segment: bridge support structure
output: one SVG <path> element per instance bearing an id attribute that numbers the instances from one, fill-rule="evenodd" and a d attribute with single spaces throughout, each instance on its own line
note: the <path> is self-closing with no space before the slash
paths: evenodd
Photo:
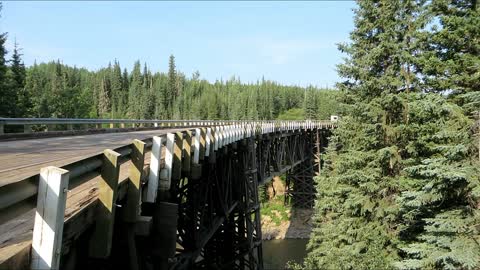
<path id="1" fill-rule="evenodd" d="M 294 208 L 299 208 L 308 209 L 313 208 L 316 194 L 316 190 L 314 177 L 319 175 L 322 167 L 322 155 L 327 145 L 327 138 L 330 134 L 329 130 L 316 129 L 316 130 L 307 131 L 303 136 L 304 141 L 303 150 L 300 161 L 296 166 L 294 166 L 286 172 L 286 202 L 291 203 Z"/>

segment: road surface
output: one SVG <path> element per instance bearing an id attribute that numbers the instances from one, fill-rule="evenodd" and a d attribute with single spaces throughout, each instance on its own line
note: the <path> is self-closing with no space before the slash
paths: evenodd
<path id="1" fill-rule="evenodd" d="M 165 129 L 142 131 L 118 133 L 109 133 L 75 136 L 46 138 L 11 141 L 0 142 L 0 187 L 9 184 L 20 181 L 39 173 L 40 168 L 47 166 L 55 166 L 60 167 L 97 154 L 108 148 L 113 149 L 131 143 L 133 139 L 137 139 L 142 140 L 155 135 L 165 134 L 169 132 L 175 132 L 183 129 Z"/>

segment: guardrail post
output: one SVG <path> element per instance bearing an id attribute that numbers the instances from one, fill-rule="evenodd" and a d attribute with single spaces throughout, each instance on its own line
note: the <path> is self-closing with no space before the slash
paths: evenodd
<path id="1" fill-rule="evenodd" d="M 200 131 L 201 131 L 200 144 L 200 160 L 204 160 L 206 149 L 206 128 L 201 128 Z"/>
<path id="2" fill-rule="evenodd" d="M 127 193 L 127 199 L 124 220 L 128 222 L 136 222 L 137 217 L 139 214 L 140 192 L 140 184 L 143 171 L 145 151 L 145 143 L 139 140 L 135 139 L 132 144 L 132 151 L 130 155 L 133 166 L 130 166 L 129 171 L 129 183 Z"/>
<path id="3" fill-rule="evenodd" d="M 2 123 L 0 123 L 0 135 L 3 135 L 5 133 L 4 128 L 5 125 Z"/>
<path id="4" fill-rule="evenodd" d="M 200 154 L 200 147 L 201 133 L 200 128 L 196 128 L 195 131 L 194 149 L 194 153 L 193 162 L 195 164 L 199 164 Z"/>
<path id="5" fill-rule="evenodd" d="M 192 136 L 192 132 L 189 130 L 187 130 L 184 135 L 183 142 L 183 152 L 182 167 L 182 171 L 185 175 L 189 175 L 191 167 L 191 152 Z"/>
<path id="6" fill-rule="evenodd" d="M 59 269 L 60 265 L 60 260 L 62 248 L 62 240 L 66 199 L 66 195 L 69 179 L 69 171 L 51 166 L 41 169 L 40 173 L 36 212 L 35 216 L 32 245 L 32 252 L 31 269 Z"/>
<path id="7" fill-rule="evenodd" d="M 174 156 L 172 170 L 172 178 L 176 180 L 181 179 L 182 162 L 183 140 L 183 133 L 181 132 L 175 132 Z"/>
<path id="8" fill-rule="evenodd" d="M 162 142 L 162 138 L 154 135 L 153 139 L 153 143 L 151 153 L 150 168 L 148 184 L 147 189 L 147 193 L 145 199 L 146 202 L 150 202 L 152 203 L 156 201 L 158 187 L 160 168 Z"/>
<path id="9" fill-rule="evenodd" d="M 165 166 L 164 171 L 167 173 L 161 173 L 160 178 L 159 187 L 160 191 L 168 191 L 170 188 L 171 182 L 172 168 L 173 162 L 174 148 L 175 138 L 175 134 L 171 133 L 168 133 L 167 136 L 166 147 L 165 162 Z"/>
<path id="10" fill-rule="evenodd" d="M 73 124 L 67 124 L 67 130 L 73 130 Z"/>
<path id="11" fill-rule="evenodd" d="M 24 125 L 24 133 L 32 133 L 32 130 L 31 125 Z"/>
<path id="12" fill-rule="evenodd" d="M 206 134 L 205 151 L 205 155 L 207 158 L 210 154 L 211 150 L 212 134 L 212 129 L 211 127 L 207 127 L 206 130 L 207 130 Z"/>
<path id="13" fill-rule="evenodd" d="M 123 219 L 127 224 L 127 235 L 126 235 L 128 246 L 129 269 L 134 270 L 138 270 L 138 261 L 135 237 L 135 225 L 140 213 L 140 188 L 145 156 L 145 143 L 139 140 L 135 139 L 132 144 L 132 151 L 130 155 L 132 163 L 129 169 L 129 179 L 126 200 L 126 206 L 123 212 Z"/>
<path id="14" fill-rule="evenodd" d="M 112 150 L 108 149 L 104 151 L 104 156 L 101 171 L 101 178 L 98 184 L 99 194 L 98 198 L 99 202 L 97 206 L 98 214 L 97 212 L 95 226 L 93 234 L 90 240 L 89 255 L 94 258 L 105 258 L 110 255 L 112 243 L 113 229 L 115 214 L 119 173 L 119 157 L 122 155 Z"/>

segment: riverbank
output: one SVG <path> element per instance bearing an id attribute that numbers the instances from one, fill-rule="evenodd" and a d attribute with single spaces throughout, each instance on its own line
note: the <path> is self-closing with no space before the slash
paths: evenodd
<path id="1" fill-rule="evenodd" d="M 262 204 L 261 212 L 262 240 L 283 239 L 309 239 L 312 228 L 312 221 L 313 209 L 296 209 L 284 204 L 285 194 L 285 184 L 279 177 L 275 177 L 272 181 L 273 185 L 268 188 L 268 201 L 263 203 Z"/>

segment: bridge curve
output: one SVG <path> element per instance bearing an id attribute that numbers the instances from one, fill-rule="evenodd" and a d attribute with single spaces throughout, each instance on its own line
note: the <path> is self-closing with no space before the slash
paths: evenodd
<path id="1" fill-rule="evenodd" d="M 39 167 L 54 165 L 68 171 L 69 181 L 64 218 L 61 222 L 63 241 L 58 245 L 61 255 L 55 263 L 64 265 L 79 265 L 78 258 L 90 258 L 89 263 L 98 263 L 99 257 L 112 264 L 126 261 L 117 259 L 125 256 L 114 247 L 122 245 L 130 256 L 146 259 L 152 265 L 181 269 L 210 267 L 247 269 L 262 269 L 260 217 L 258 199 L 258 185 L 276 175 L 289 173 L 290 193 L 295 205 L 311 206 L 314 196 L 312 176 L 318 167 L 320 148 L 335 123 L 327 121 L 163 121 L 151 120 L 148 124 L 163 129 L 31 140 L 0 142 L 0 254 L 0 268 L 19 269 L 22 264 L 31 264 L 29 258 L 35 212 L 38 202 L 37 195 L 44 179 L 38 172 Z M 112 153 L 117 154 L 116 167 L 118 177 L 105 175 L 105 171 Z M 22 148 L 32 150 L 22 157 L 32 163 L 11 169 Z M 135 263 L 127 260 L 133 270 L 146 267 L 135 259 Z M 128 236 L 122 240 L 112 237 L 114 232 L 123 231 Z M 87 243 L 93 239 L 105 245 L 100 250 Z M 108 202 L 99 198 L 109 192 L 114 193 Z M 101 211 L 106 205 L 118 210 L 107 213 Z M 82 245 L 90 251 L 86 253 L 79 250 Z M 113 149 L 99 153 L 100 147 Z M 101 184 L 110 183 L 109 191 Z M 151 247 L 144 251 L 137 245 Z M 47 156 L 48 162 L 41 162 Z M 128 207 L 114 207 L 124 204 Z M 99 230 L 107 234 L 98 234 Z M 115 181 L 115 188 L 110 187 Z M 95 218 L 100 218 L 102 225 Z"/>

